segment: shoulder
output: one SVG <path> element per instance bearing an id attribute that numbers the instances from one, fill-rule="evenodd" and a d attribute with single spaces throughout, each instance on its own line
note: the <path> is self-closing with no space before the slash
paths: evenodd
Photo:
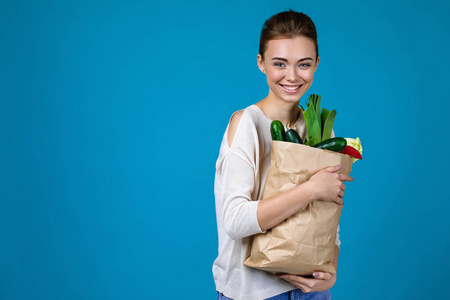
<path id="1" fill-rule="evenodd" d="M 231 146 L 239 124 L 241 119 L 244 112 L 244 110 L 240 110 L 236 112 L 231 116 L 228 129 L 228 137 L 227 135 L 228 146 Z"/>
<path id="2" fill-rule="evenodd" d="M 250 139 L 253 137 L 257 138 L 258 132 L 267 122 L 261 112 L 259 112 L 254 105 L 252 105 L 242 110 L 236 111 L 232 116 L 229 123 L 228 128 L 228 132 L 227 141 L 230 148 L 237 135 L 243 136 L 246 140 Z"/>

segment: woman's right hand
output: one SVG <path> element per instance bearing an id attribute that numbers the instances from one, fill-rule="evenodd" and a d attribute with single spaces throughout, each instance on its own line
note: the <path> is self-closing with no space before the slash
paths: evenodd
<path id="1" fill-rule="evenodd" d="M 342 198 L 344 195 L 345 186 L 343 181 L 354 181 L 348 175 L 336 173 L 342 168 L 339 165 L 322 169 L 312 176 L 309 180 L 286 191 L 275 195 L 271 197 L 263 199 L 258 202 L 257 215 L 259 225 L 262 231 L 267 230 L 277 225 L 297 212 L 305 207 L 314 200 L 318 200 L 333 201 L 339 204 L 343 204 Z"/>
<path id="2" fill-rule="evenodd" d="M 343 198 L 346 187 L 344 183 L 346 181 L 353 181 L 353 178 L 345 174 L 341 174 L 337 173 L 341 168 L 341 166 L 330 166 L 319 171 L 310 178 L 308 182 L 315 193 L 315 199 L 320 200 L 334 202 L 341 205 L 343 204 Z"/>

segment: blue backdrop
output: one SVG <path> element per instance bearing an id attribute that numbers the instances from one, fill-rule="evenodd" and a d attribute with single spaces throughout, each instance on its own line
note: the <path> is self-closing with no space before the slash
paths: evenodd
<path id="1" fill-rule="evenodd" d="M 211 267 L 217 253 L 217 244 L 213 190 L 215 163 L 223 133 L 231 113 L 258 101 L 268 94 L 267 84 L 256 64 L 260 29 L 265 19 L 277 12 L 290 8 L 307 13 L 317 24 L 321 61 L 310 93 L 322 94 L 322 106 L 338 111 L 334 129 L 339 135 L 362 138 L 365 159 L 356 163 L 352 172 L 355 181 L 348 184 L 341 224 L 341 248 L 337 285 L 331 290 L 335 299 L 444 299 L 450 265 L 448 172 L 450 167 L 447 148 L 449 100 L 448 94 L 450 61 L 449 4 L 441 0 L 418 1 L 194 1 L 44 1 L 1 0 L 0 10 L 0 299 L 212 299 L 216 296 Z"/>

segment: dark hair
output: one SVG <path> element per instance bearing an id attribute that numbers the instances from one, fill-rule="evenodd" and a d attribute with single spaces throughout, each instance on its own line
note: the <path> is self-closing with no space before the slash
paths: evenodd
<path id="1" fill-rule="evenodd" d="M 264 22 L 260 37 L 259 53 L 264 60 L 264 53 L 267 49 L 267 44 L 270 40 L 282 38 L 292 38 L 298 36 L 303 36 L 309 38 L 314 42 L 316 53 L 316 59 L 318 56 L 318 48 L 316 27 L 310 17 L 305 14 L 294 11 L 290 9 L 289 11 L 285 11 L 274 15 Z"/>

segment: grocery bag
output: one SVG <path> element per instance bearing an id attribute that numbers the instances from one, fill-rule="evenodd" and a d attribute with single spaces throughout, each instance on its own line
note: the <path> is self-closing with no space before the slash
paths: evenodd
<path id="1" fill-rule="evenodd" d="M 343 206 L 333 202 L 315 200 L 298 212 L 274 227 L 265 232 L 254 236 L 244 264 L 247 266 L 275 273 L 285 273 L 299 275 L 309 275 L 317 271 L 333 273 L 337 272 L 332 264 L 334 257 L 336 233 Z M 352 160 L 350 156 L 339 153 L 304 145 L 281 141 L 272 141 L 271 162 L 263 192 L 262 199 L 271 197 L 306 181 L 319 170 L 331 166 L 341 165 L 342 167 L 337 173 L 351 174 Z"/>

